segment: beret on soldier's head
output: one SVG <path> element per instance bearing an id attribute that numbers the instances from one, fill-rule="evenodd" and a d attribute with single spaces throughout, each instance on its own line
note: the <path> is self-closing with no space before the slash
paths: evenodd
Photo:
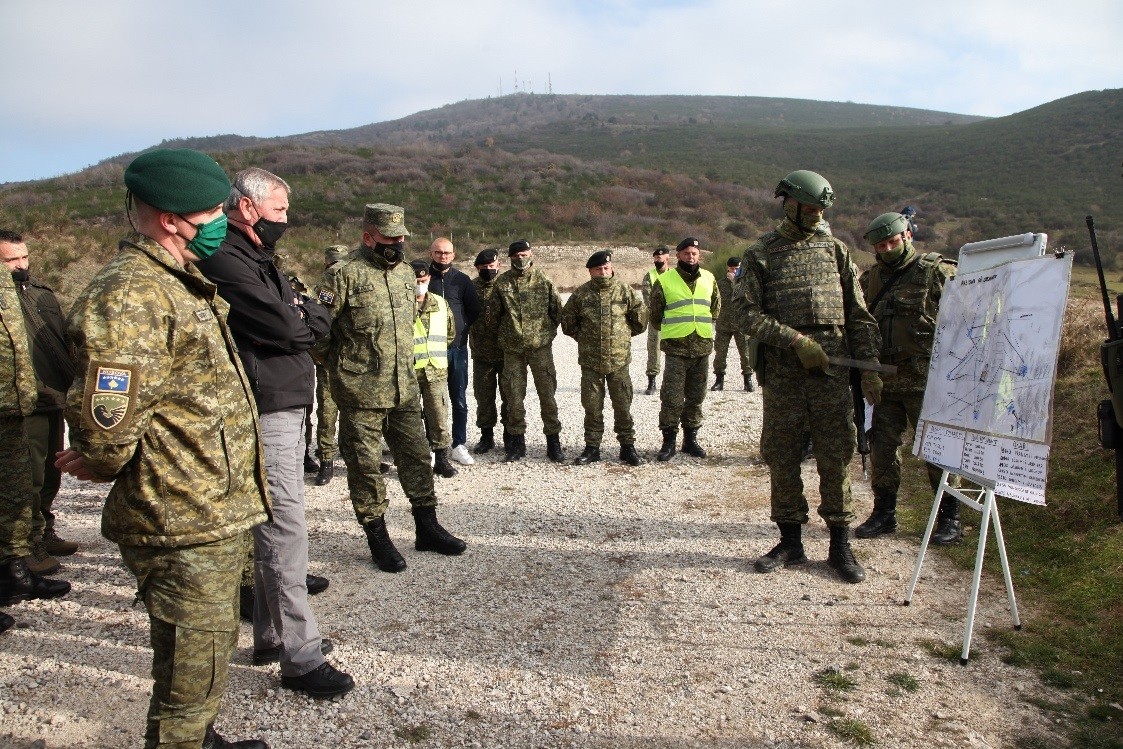
<path id="1" fill-rule="evenodd" d="M 611 252 L 606 250 L 602 250 L 591 255 L 586 264 L 585 268 L 590 269 L 608 264 L 612 258 Z"/>
<path id="2" fill-rule="evenodd" d="M 525 240 L 517 240 L 510 245 L 508 251 L 509 258 L 517 253 L 523 251 L 531 250 L 531 246 L 529 242 Z"/>
<path id="3" fill-rule="evenodd" d="M 406 228 L 404 222 L 404 207 L 381 203 L 365 205 L 364 214 L 364 224 L 372 226 L 385 237 L 389 238 L 393 237 L 410 236 L 410 232 Z"/>
<path id="4" fill-rule="evenodd" d="M 125 170 L 124 179 L 127 188 L 135 197 L 158 210 L 186 214 L 213 209 L 229 197 L 231 187 L 229 179 L 222 169 L 210 156 L 191 149 L 156 149 L 137 156 Z"/>
<path id="5" fill-rule="evenodd" d="M 410 264 L 414 271 L 415 277 L 420 278 L 420 277 L 430 275 L 429 266 L 429 262 L 426 260 L 413 260 Z"/>
<path id="6" fill-rule="evenodd" d="M 687 237 L 678 244 L 676 248 L 676 252 L 680 252 L 690 247 L 699 247 L 699 240 L 692 237 Z"/>
<path id="7" fill-rule="evenodd" d="M 652 255 L 655 256 L 665 255 L 669 255 L 670 251 L 666 246 L 660 246 L 653 251 Z"/>
<path id="8" fill-rule="evenodd" d="M 474 263 L 475 266 L 487 265 L 497 260 L 499 256 L 499 252 L 498 249 L 485 249 L 476 256 Z"/>
<path id="9" fill-rule="evenodd" d="M 740 259 L 736 257 L 730 257 L 726 262 L 727 267 L 732 268 L 740 267 L 741 263 Z"/>

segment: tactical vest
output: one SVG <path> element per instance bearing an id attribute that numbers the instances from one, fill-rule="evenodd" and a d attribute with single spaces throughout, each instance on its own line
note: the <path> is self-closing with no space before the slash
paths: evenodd
<path id="1" fill-rule="evenodd" d="M 870 310 L 878 322 L 882 339 L 880 358 L 883 363 L 896 363 L 915 357 L 926 358 L 930 357 L 939 305 L 930 299 L 934 276 L 941 262 L 955 263 L 934 252 L 919 255 L 899 279 L 882 295 L 875 308 Z M 867 300 L 873 301 L 882 291 L 883 283 L 892 272 L 879 265 L 870 270 L 869 287 L 866 291 Z"/>
<path id="2" fill-rule="evenodd" d="M 668 339 L 684 338 L 695 332 L 702 338 L 710 339 L 714 337 L 711 309 L 711 300 L 715 285 L 715 277 L 708 271 L 701 268 L 693 293 L 679 272 L 670 271 L 659 276 L 659 282 L 662 286 L 666 303 L 660 329 L 661 338 Z"/>
<path id="3" fill-rule="evenodd" d="M 418 315 L 414 322 L 414 367 L 418 370 L 430 365 L 438 369 L 447 369 L 448 365 L 447 353 L 448 333 L 448 310 L 447 303 L 440 295 L 430 294 L 428 298 L 435 302 L 437 309 L 427 313 L 429 317 L 429 326 L 426 332 L 422 316 Z"/>
<path id="4" fill-rule="evenodd" d="M 763 310 L 782 324 L 798 329 L 813 326 L 841 326 L 845 324 L 845 307 L 836 256 L 836 243 L 828 236 L 821 238 L 817 235 L 810 240 L 792 242 L 776 234 L 771 245 L 766 247 L 768 274 L 764 287 Z"/>

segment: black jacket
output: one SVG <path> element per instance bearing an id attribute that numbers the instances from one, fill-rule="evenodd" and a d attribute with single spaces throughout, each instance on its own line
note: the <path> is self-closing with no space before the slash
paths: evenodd
<path id="1" fill-rule="evenodd" d="M 33 278 L 23 282 L 16 282 L 23 313 L 38 390 L 38 399 L 34 413 L 38 414 L 61 411 L 66 403 L 66 395 L 75 374 L 75 365 L 65 338 L 64 316 L 53 290 Z"/>
<path id="2" fill-rule="evenodd" d="M 314 401 L 315 370 L 308 351 L 330 328 L 330 314 L 327 309 L 306 297 L 300 297 L 301 305 L 294 302 L 299 296 L 273 262 L 274 254 L 256 245 L 237 227 L 231 225 L 219 251 L 209 258 L 195 263 L 196 267 L 217 286 L 219 295 L 231 306 L 228 322 L 256 399 L 259 412 L 264 413 L 312 405 Z"/>
<path id="3" fill-rule="evenodd" d="M 456 335 L 454 340 L 449 342 L 449 347 L 462 347 L 466 345 L 469 327 L 474 323 L 481 313 L 481 306 L 477 291 L 470 278 L 462 272 L 451 266 L 443 276 L 438 269 L 430 265 L 429 291 L 442 296 L 448 303 L 453 313 L 456 327 Z"/>

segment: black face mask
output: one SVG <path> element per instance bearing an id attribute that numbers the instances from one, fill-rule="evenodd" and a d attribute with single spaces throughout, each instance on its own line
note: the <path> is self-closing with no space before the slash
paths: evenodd
<path id="1" fill-rule="evenodd" d="M 686 263 L 682 261 L 678 261 L 677 264 L 678 269 L 684 272 L 684 273 L 693 274 L 697 272 L 699 267 L 698 263 L 690 264 Z"/>
<path id="2" fill-rule="evenodd" d="M 452 263 L 440 263 L 435 261 L 431 261 L 431 267 L 437 271 L 439 275 L 440 274 L 446 271 L 451 267 Z"/>
<path id="3" fill-rule="evenodd" d="M 376 243 L 373 250 L 391 265 L 398 263 L 402 260 L 404 251 L 404 241 L 391 244 Z"/>
<path id="4" fill-rule="evenodd" d="M 486 282 L 489 282 L 496 278 L 498 274 L 498 269 L 482 267 L 478 269 L 479 271 L 479 277 Z"/>
<path id="5" fill-rule="evenodd" d="M 14 282 L 19 283 L 26 283 L 29 279 L 29 269 L 25 268 L 13 270 L 11 273 Z"/>
<path id="6" fill-rule="evenodd" d="M 260 218 L 251 226 L 264 246 L 270 250 L 274 249 L 276 244 L 284 234 L 288 226 L 288 222 L 282 222 L 272 221 L 262 218 Z"/>

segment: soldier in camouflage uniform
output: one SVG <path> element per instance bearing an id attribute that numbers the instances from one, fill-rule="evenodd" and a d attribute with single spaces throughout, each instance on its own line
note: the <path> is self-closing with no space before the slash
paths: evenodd
<path id="1" fill-rule="evenodd" d="M 334 477 L 334 461 L 337 451 L 338 410 L 330 392 L 330 378 L 323 364 L 316 362 L 316 410 L 317 422 L 316 431 L 317 457 L 321 463 L 315 482 L 317 486 L 327 485 Z M 325 271 L 346 258 L 352 249 L 345 245 L 333 245 L 325 249 Z"/>
<path id="2" fill-rule="evenodd" d="M 509 436 L 506 432 L 507 416 L 506 402 L 502 399 L 497 413 L 496 398 L 500 393 L 499 384 L 503 367 L 503 352 L 500 348 L 495 328 L 487 326 L 485 315 L 481 314 L 470 327 L 468 339 L 472 360 L 473 393 L 476 401 L 477 413 L 476 423 L 481 432 L 481 438 L 472 451 L 478 454 L 484 454 L 495 448 L 494 429 L 497 423 L 504 424 L 504 448 L 508 448 Z M 472 281 L 480 301 L 481 307 L 485 308 L 494 290 L 499 268 L 499 250 L 487 249 L 479 253 L 474 262 L 478 275 Z"/>
<path id="3" fill-rule="evenodd" d="M 727 312 L 716 320 L 715 329 L 713 369 L 715 376 L 715 382 L 710 391 L 723 391 L 730 339 L 734 340 L 740 359 L 740 366 L 746 392 L 752 392 L 754 388 L 751 363 L 755 357 L 756 343 L 736 328 L 732 312 L 731 300 L 737 270 L 740 266 L 740 258 L 732 257 L 727 260 L 725 275 L 717 280 L 722 308 Z"/>
<path id="4" fill-rule="evenodd" d="M 619 460 L 635 467 L 644 463 L 634 447 L 635 433 L 630 409 L 633 391 L 629 368 L 631 360 L 631 338 L 643 332 L 647 323 L 647 307 L 631 288 L 614 277 L 610 252 L 600 251 L 592 255 L 586 263 L 591 279 L 575 290 L 562 309 L 561 326 L 564 333 L 576 339 L 578 344 L 578 362 L 581 367 L 581 398 L 585 413 L 585 449 L 574 463 L 582 465 L 600 460 L 600 446 L 604 429 L 603 408 L 606 387 L 610 397 L 614 416 L 613 426 L 620 446 Z"/>
<path id="5" fill-rule="evenodd" d="M 880 361 L 898 367 L 896 374 L 885 377 L 882 401 L 874 410 L 870 434 L 874 509 L 868 520 L 854 530 L 858 538 L 873 538 L 897 530 L 896 508 L 901 466 L 900 451 L 905 430 L 915 426 L 920 413 L 928 372 L 939 304 L 944 284 L 956 274 L 956 263 L 936 253 L 918 253 L 913 244 L 908 218 L 899 213 L 885 213 L 872 220 L 864 236 L 876 252 L 876 264 L 859 278 L 866 303 L 879 325 L 881 338 Z M 944 545 L 958 541 L 961 536 L 958 499 L 945 495 L 939 511 L 939 526 L 931 538 L 932 543 Z M 930 484 L 935 492 L 938 488 L 943 469 L 926 463 Z"/>
<path id="6" fill-rule="evenodd" d="M 118 544 L 125 564 L 137 578 L 137 599 L 144 602 L 150 621 L 154 681 L 145 734 L 145 749 L 217 747 L 267 748 L 263 741 L 225 742 L 213 729 L 238 633 L 237 590 L 250 529 L 268 518 L 269 505 L 254 397 L 226 322 L 228 306 L 192 263 L 217 251 L 226 233 L 226 217 L 220 208 L 231 187 L 221 168 L 206 155 L 186 149 L 157 149 L 135 158 L 124 177 L 134 206 L 136 232 L 121 242 L 119 252 L 94 278 L 76 300 L 67 325 L 68 340 L 77 352 L 77 376 L 68 396 L 67 411 L 72 447 L 61 454 L 57 466 L 82 480 L 113 481 L 102 515 L 102 535 Z"/>
<path id="7" fill-rule="evenodd" d="M 407 565 L 388 535 L 384 516 L 389 501 L 380 468 L 383 434 L 397 464 L 399 482 L 411 504 L 416 530 L 415 549 L 450 555 L 462 554 L 467 545 L 444 529 L 436 519 L 437 498 L 422 417 L 420 393 L 414 367 L 415 275 L 403 258 L 406 236 L 403 208 L 383 203 L 367 205 L 364 212 L 362 244 L 347 257 L 327 270 L 317 287 L 317 299 L 332 311 L 332 327 L 319 347 L 329 373 L 331 393 L 339 409 L 340 427 L 339 446 L 346 465 L 348 486 L 356 517 L 364 529 L 374 563 L 385 572 L 401 572 Z"/>
<path id="8" fill-rule="evenodd" d="M 451 444 L 450 419 L 451 403 L 448 386 L 448 344 L 455 336 L 455 320 L 449 304 L 442 296 L 428 291 L 430 277 L 429 262 L 417 260 L 410 263 L 415 275 L 415 292 L 417 304 L 417 315 L 414 325 L 414 364 L 421 395 L 423 415 L 430 450 L 433 454 L 433 469 L 435 474 L 445 478 L 455 477 L 459 472 L 448 459 Z"/>
<path id="9" fill-rule="evenodd" d="M 664 440 L 656 459 L 667 462 L 675 453 L 679 423 L 683 428 L 682 452 L 700 458 L 706 457 L 706 452 L 696 440 L 703 419 L 702 404 L 705 400 L 709 357 L 713 349 L 713 320 L 720 315 L 721 299 L 713 274 L 699 266 L 700 252 L 698 239 L 687 237 L 676 248 L 677 266 L 662 275 L 652 291 L 650 306 L 650 324 L 660 327 L 660 347 L 666 355 L 666 367 L 662 386 L 659 424 Z"/>
<path id="10" fill-rule="evenodd" d="M 820 514 L 831 530 L 828 562 L 846 582 L 857 583 L 866 577 L 849 544 L 849 526 L 853 517 L 848 465 L 857 447 L 848 369 L 828 363 L 828 355 L 876 361 L 878 349 L 877 325 L 866 309 L 847 245 L 832 236 L 821 214 L 833 202 L 834 194 L 828 182 L 817 173 L 802 170 L 791 173 L 779 183 L 775 196 L 783 198 L 784 220 L 777 229 L 764 235 L 745 251 L 734 297 L 735 315 L 742 330 L 763 345 L 763 370 L 756 370 L 763 389 L 763 424 L 760 455 L 770 467 L 772 519 L 780 528 L 781 542 L 754 563 L 757 572 L 770 572 L 782 566 L 806 563 L 801 537 L 801 526 L 809 520 L 800 467 L 807 433 L 811 433 L 820 481 Z M 865 372 L 861 381 L 868 400 L 878 402 L 881 383 L 875 372 Z"/>
<path id="11" fill-rule="evenodd" d="M 499 343 L 505 355 L 500 385 L 504 402 L 508 410 L 506 462 L 524 459 L 526 452 L 525 435 L 526 425 L 524 400 L 527 386 L 527 368 L 531 372 L 539 399 L 549 460 L 559 463 L 566 461 L 560 440 L 561 425 L 555 398 L 557 381 L 552 352 L 552 344 L 560 319 L 561 304 L 559 294 L 551 281 L 540 271 L 533 267 L 533 252 L 527 240 L 518 240 L 509 246 L 512 269 L 500 275 L 486 308 L 485 322 L 489 328 L 498 330 Z"/>
<path id="12" fill-rule="evenodd" d="M 647 358 L 646 370 L 647 384 L 645 395 L 653 395 L 656 391 L 656 385 L 655 380 L 660 370 L 659 331 L 659 325 L 649 325 L 646 344 Z M 653 251 L 653 267 L 645 274 L 641 287 L 643 302 L 650 309 L 651 294 L 659 276 L 669 268 L 668 261 L 670 250 L 664 246 L 660 246 Z"/>

